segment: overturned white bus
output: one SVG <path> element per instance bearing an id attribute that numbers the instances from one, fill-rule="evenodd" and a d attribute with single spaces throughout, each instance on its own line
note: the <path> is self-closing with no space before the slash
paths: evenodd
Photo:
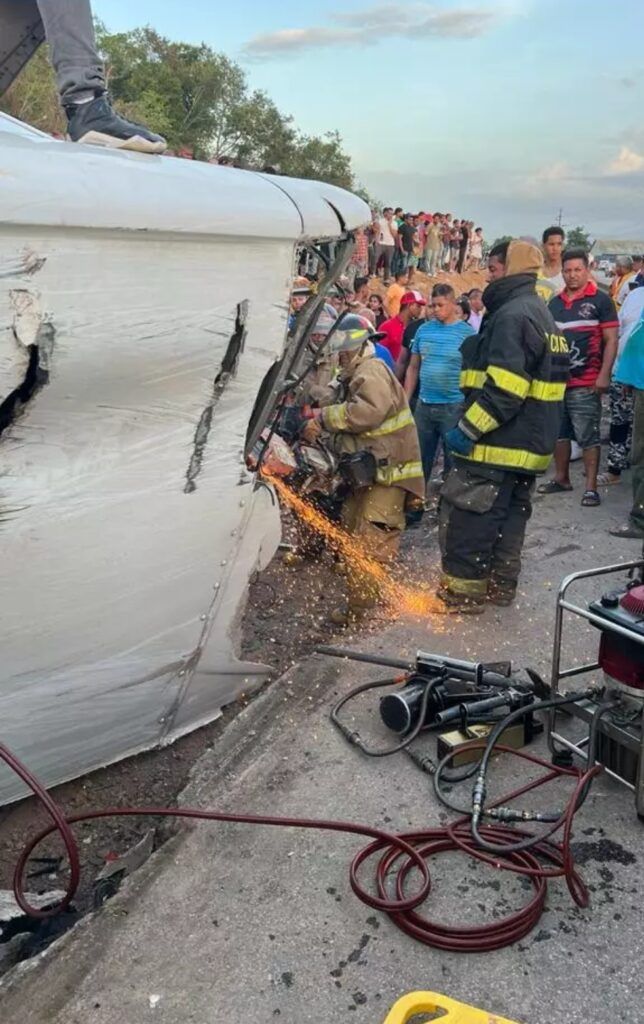
<path id="1" fill-rule="evenodd" d="M 279 517 L 270 491 L 255 484 L 244 457 L 273 410 L 284 379 L 299 357 L 323 295 L 310 300 L 294 338 L 285 334 L 289 291 L 297 248 L 314 240 L 337 240 L 338 256 L 327 277 L 331 284 L 349 258 L 352 229 L 369 220 L 369 208 L 355 196 L 324 184 L 287 179 L 175 159 L 111 152 L 60 142 L 0 114 L 0 736 L 49 786 L 174 738 L 216 717 L 221 707 L 266 678 L 267 667 L 237 660 L 236 633 L 250 574 L 273 556 L 279 536 Z M 13 775 L 0 771 L 0 804 L 23 795 Z"/>

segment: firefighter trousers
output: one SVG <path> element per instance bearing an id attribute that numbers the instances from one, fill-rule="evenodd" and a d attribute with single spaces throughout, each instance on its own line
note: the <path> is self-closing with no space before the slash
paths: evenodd
<path id="1" fill-rule="evenodd" d="M 521 555 L 527 523 L 532 513 L 531 497 L 534 486 L 534 476 L 482 467 L 471 468 L 460 461 L 450 472 L 443 487 L 439 516 L 439 536 L 442 558 L 442 588 L 455 595 L 482 601 L 490 588 L 513 597 L 516 590 L 521 569 Z"/>
<path id="2" fill-rule="evenodd" d="M 361 611 L 374 607 L 383 596 L 383 586 L 389 577 L 385 568 L 394 561 L 399 550 L 400 540 L 405 524 L 405 513 L 406 491 L 398 487 L 375 484 L 354 491 L 345 501 L 342 507 L 341 522 L 346 531 L 360 540 L 360 549 L 355 558 L 346 557 L 347 573 L 348 602 L 350 610 Z"/>

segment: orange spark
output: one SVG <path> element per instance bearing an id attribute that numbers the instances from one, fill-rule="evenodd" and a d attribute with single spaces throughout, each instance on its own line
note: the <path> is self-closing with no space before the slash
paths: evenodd
<path id="1" fill-rule="evenodd" d="M 308 503 L 285 483 L 282 478 L 265 475 L 276 490 L 279 496 L 307 526 L 324 536 L 329 546 L 362 575 L 371 577 L 377 585 L 383 600 L 393 617 L 405 616 L 416 619 L 423 619 L 428 616 L 445 614 L 446 608 L 442 601 L 436 596 L 429 584 L 405 585 L 395 579 L 386 566 L 379 562 L 371 555 L 362 542 L 325 517 L 318 509 Z"/>

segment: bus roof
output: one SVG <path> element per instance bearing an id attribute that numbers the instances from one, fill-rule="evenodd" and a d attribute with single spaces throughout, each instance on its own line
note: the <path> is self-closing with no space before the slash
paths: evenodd
<path id="1" fill-rule="evenodd" d="M 152 156 L 63 142 L 0 113 L 0 222 L 12 225 L 155 232 L 183 235 L 209 235 L 300 240 L 334 238 L 371 220 L 367 204 L 351 193 L 326 183 L 283 177 L 164 156 Z"/>

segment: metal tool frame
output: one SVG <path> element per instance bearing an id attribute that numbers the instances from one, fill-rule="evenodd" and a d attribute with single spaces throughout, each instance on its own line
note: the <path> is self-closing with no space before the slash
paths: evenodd
<path id="1" fill-rule="evenodd" d="M 565 597 L 571 585 L 580 580 L 644 568 L 644 559 L 576 572 L 565 577 L 560 585 L 557 597 L 551 673 L 551 687 L 553 697 L 561 694 L 560 681 L 600 669 L 598 661 L 561 670 L 561 664 L 563 623 L 565 611 L 582 618 L 605 631 L 613 632 L 633 642 L 644 644 L 644 637 L 633 633 L 621 625 L 614 623 L 572 603 Z M 616 724 L 605 717 L 600 723 L 600 731 L 638 756 L 638 776 L 634 785 L 609 768 L 603 768 L 609 775 L 634 792 L 637 814 L 644 817 L 644 727 L 632 728 Z M 549 713 L 547 736 L 548 745 L 552 755 L 560 752 L 562 746 L 587 763 L 588 759 L 585 748 L 588 743 L 588 735 L 576 743 L 556 731 L 557 719 L 557 708 Z M 570 714 L 590 725 L 596 710 L 591 701 L 568 706 Z"/>

